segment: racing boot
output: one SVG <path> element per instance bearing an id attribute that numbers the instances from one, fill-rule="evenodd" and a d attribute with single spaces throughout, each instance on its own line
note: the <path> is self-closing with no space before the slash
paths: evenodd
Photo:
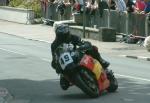
<path id="1" fill-rule="evenodd" d="M 69 88 L 70 84 L 68 80 L 61 74 L 60 77 L 60 85 L 63 90 L 67 90 Z"/>
<path id="2" fill-rule="evenodd" d="M 110 64 L 110 63 L 104 60 L 102 62 L 102 67 L 105 69 L 107 69 Z"/>
<path id="3" fill-rule="evenodd" d="M 95 51 L 90 53 L 94 58 L 98 60 L 104 69 L 108 69 L 107 68 L 110 64 L 110 63 L 103 59 L 98 51 L 99 50 L 93 49 Z M 92 48 L 96 48 L 98 47 L 94 47 Z M 94 53 L 94 54 L 93 55 L 93 53 Z"/>
<path id="4" fill-rule="evenodd" d="M 110 64 L 110 63 L 105 60 L 99 55 L 98 61 L 99 61 L 104 69 L 107 69 Z"/>

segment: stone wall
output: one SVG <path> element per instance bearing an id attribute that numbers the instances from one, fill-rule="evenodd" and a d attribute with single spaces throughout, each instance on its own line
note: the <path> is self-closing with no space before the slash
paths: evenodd
<path id="1" fill-rule="evenodd" d="M 102 41 L 109 42 L 115 42 L 116 40 L 116 30 L 112 28 L 101 27 L 97 29 L 95 27 L 94 29 L 89 27 L 86 27 L 85 30 L 85 38 L 89 38 L 90 39 Z M 70 30 L 71 34 L 79 36 L 83 38 L 84 37 L 83 32 L 83 27 L 81 26 L 70 26 Z"/>
<path id="2" fill-rule="evenodd" d="M 28 24 L 32 24 L 34 21 L 34 14 L 33 10 L 29 9 L 16 8 L 4 6 L 0 6 L 0 18 L 1 20 L 5 20 L 14 22 Z"/>

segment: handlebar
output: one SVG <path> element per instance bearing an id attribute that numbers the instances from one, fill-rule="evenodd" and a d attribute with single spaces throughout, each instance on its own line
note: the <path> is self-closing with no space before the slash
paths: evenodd
<path id="1" fill-rule="evenodd" d="M 92 47 L 91 43 L 86 41 L 85 42 L 84 40 L 83 45 L 82 45 L 77 49 L 80 50 L 85 51 L 91 49 Z"/>

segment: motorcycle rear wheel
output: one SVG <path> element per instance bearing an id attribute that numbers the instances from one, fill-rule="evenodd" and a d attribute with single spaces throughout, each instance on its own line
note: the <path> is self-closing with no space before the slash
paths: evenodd
<path id="1" fill-rule="evenodd" d="M 92 72 L 85 69 L 82 69 L 78 74 L 77 72 L 75 79 L 76 77 L 75 81 L 76 85 L 85 93 L 92 98 L 95 98 L 99 96 L 99 90 L 96 78 L 95 78 L 93 73 Z"/>

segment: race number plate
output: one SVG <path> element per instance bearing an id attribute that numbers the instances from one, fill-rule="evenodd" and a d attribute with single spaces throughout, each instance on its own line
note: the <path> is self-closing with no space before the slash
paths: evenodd
<path id="1" fill-rule="evenodd" d="M 67 65 L 73 62 L 73 60 L 70 54 L 71 53 L 64 53 L 60 56 L 59 61 L 60 65 L 63 70 L 65 69 Z"/>

